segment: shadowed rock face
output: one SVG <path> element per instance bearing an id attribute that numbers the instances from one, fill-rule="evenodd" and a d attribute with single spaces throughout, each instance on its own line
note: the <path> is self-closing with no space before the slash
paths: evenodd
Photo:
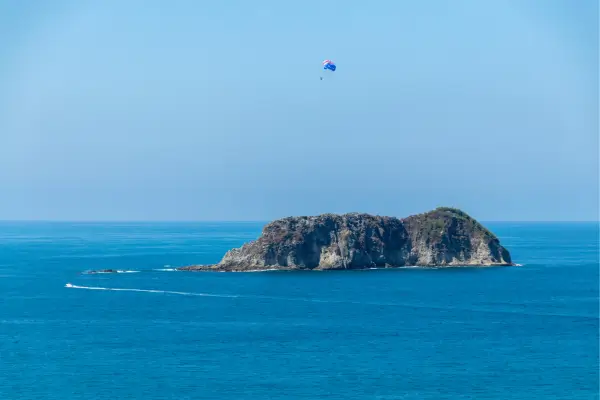
<path id="1" fill-rule="evenodd" d="M 273 269 L 300 269 L 315 270 L 338 269 L 361 269 L 377 267 L 422 266 L 490 266 L 513 265 L 509 253 L 494 235 L 479 223 L 460 210 L 449 208 L 439 208 L 430 212 L 412 216 L 404 219 L 355 213 L 341 215 L 327 214 L 309 217 L 290 217 L 274 221 L 265 226 L 261 236 L 256 240 L 227 252 L 219 264 L 214 265 L 181 267 L 181 270 L 243 271 Z"/>

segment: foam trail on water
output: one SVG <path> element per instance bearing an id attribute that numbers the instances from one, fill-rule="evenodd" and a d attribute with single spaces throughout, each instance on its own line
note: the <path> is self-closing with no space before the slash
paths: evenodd
<path id="1" fill-rule="evenodd" d="M 177 269 L 173 267 L 172 266 L 167 264 L 168 265 L 165 265 L 161 268 L 157 268 L 153 269 L 153 271 L 157 271 L 170 272 L 177 271 Z"/>
<path id="2" fill-rule="evenodd" d="M 472 312 L 502 314 L 513 314 L 575 318 L 581 318 L 587 320 L 597 321 L 600 317 L 594 317 L 571 314 L 536 312 L 524 312 L 523 310 L 497 309 L 481 308 L 476 306 L 458 307 L 443 305 L 434 305 L 428 306 L 417 304 L 401 302 L 368 302 L 340 299 L 329 299 L 299 298 L 272 296 L 252 295 L 234 295 L 188 292 L 127 288 L 115 288 L 80 286 L 68 283 L 64 286 L 68 288 L 91 290 L 120 291 L 139 292 L 167 294 L 173 294 L 187 296 L 212 297 L 219 298 L 240 298 L 281 301 L 292 301 L 333 304 L 351 304 L 382 307 L 382 306 L 418 309 L 441 310 L 467 310 Z"/>
<path id="3" fill-rule="evenodd" d="M 174 294 L 188 296 L 220 297 L 223 298 L 235 298 L 240 297 L 235 295 L 228 295 L 214 294 L 202 293 L 186 292 L 174 291 L 158 290 L 146 289 L 124 288 L 112 288 L 89 286 L 83 286 L 67 284 L 64 287 L 76 289 L 95 290 L 118 291 L 140 292 L 153 293 Z"/>

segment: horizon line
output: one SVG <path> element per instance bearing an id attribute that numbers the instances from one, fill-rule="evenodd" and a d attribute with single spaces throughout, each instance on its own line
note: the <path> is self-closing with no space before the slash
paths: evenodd
<path id="1" fill-rule="evenodd" d="M 3 223 L 83 223 L 87 224 L 92 223 L 141 223 L 145 224 L 152 223 L 268 223 L 285 217 L 266 220 L 216 220 L 200 219 L 196 220 L 192 219 L 186 220 L 151 220 L 133 219 L 129 220 L 123 219 L 108 219 L 104 220 L 100 219 L 96 220 L 90 219 L 32 219 L 0 219 L 0 224 Z M 600 219 L 594 220 L 545 220 L 483 220 L 477 220 L 481 223 L 600 223 Z M 399 219 L 403 219 L 408 217 L 395 217 Z"/>

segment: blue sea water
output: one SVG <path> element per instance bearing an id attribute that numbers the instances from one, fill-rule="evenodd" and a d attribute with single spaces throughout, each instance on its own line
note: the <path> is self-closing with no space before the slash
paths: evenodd
<path id="1" fill-rule="evenodd" d="M 168 271 L 169 266 L 217 262 L 226 251 L 258 236 L 263 225 L 255 223 L 120 224 L 78 223 L 1 223 L 0 228 L 0 399 L 325 399 L 561 399 L 598 399 L 598 278 L 598 224 L 558 224 L 502 223 L 488 224 L 522 267 L 494 268 L 412 269 L 327 272 L 197 273 Z M 81 270 L 107 268 L 138 272 L 81 276 Z M 83 288 L 65 288 L 67 282 Z"/>

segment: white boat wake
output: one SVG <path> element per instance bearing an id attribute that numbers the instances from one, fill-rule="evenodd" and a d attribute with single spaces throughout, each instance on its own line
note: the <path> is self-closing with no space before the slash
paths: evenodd
<path id="1" fill-rule="evenodd" d="M 459 310 L 484 313 L 514 314 L 576 318 L 582 318 L 597 321 L 598 317 L 592 317 L 568 314 L 540 312 L 531 311 L 526 313 L 521 309 L 516 310 L 512 309 L 497 309 L 486 307 L 482 308 L 476 305 L 462 307 L 451 306 L 439 304 L 425 305 L 417 304 L 406 302 L 382 302 L 358 301 L 346 299 L 326 299 L 304 298 L 297 298 L 273 296 L 247 295 L 233 295 L 175 291 L 144 289 L 122 288 L 114 288 L 82 286 L 66 283 L 65 288 L 91 290 L 120 291 L 171 294 L 186 296 L 208 297 L 219 298 L 239 298 L 269 300 L 282 301 L 293 301 L 317 303 L 340 304 L 353 304 L 366 306 L 368 305 L 380 307 L 384 306 L 417 309 L 444 310 Z"/>
<path id="2" fill-rule="evenodd" d="M 105 287 L 85 286 L 74 285 L 68 282 L 65 286 L 67 288 L 93 290 L 118 291 L 138 292 L 155 293 L 172 294 L 188 296 L 218 297 L 223 298 L 237 298 L 240 296 L 234 295 L 215 294 L 203 293 L 186 292 L 176 291 L 161 290 L 145 289 L 123 288 L 109 288 Z"/>

